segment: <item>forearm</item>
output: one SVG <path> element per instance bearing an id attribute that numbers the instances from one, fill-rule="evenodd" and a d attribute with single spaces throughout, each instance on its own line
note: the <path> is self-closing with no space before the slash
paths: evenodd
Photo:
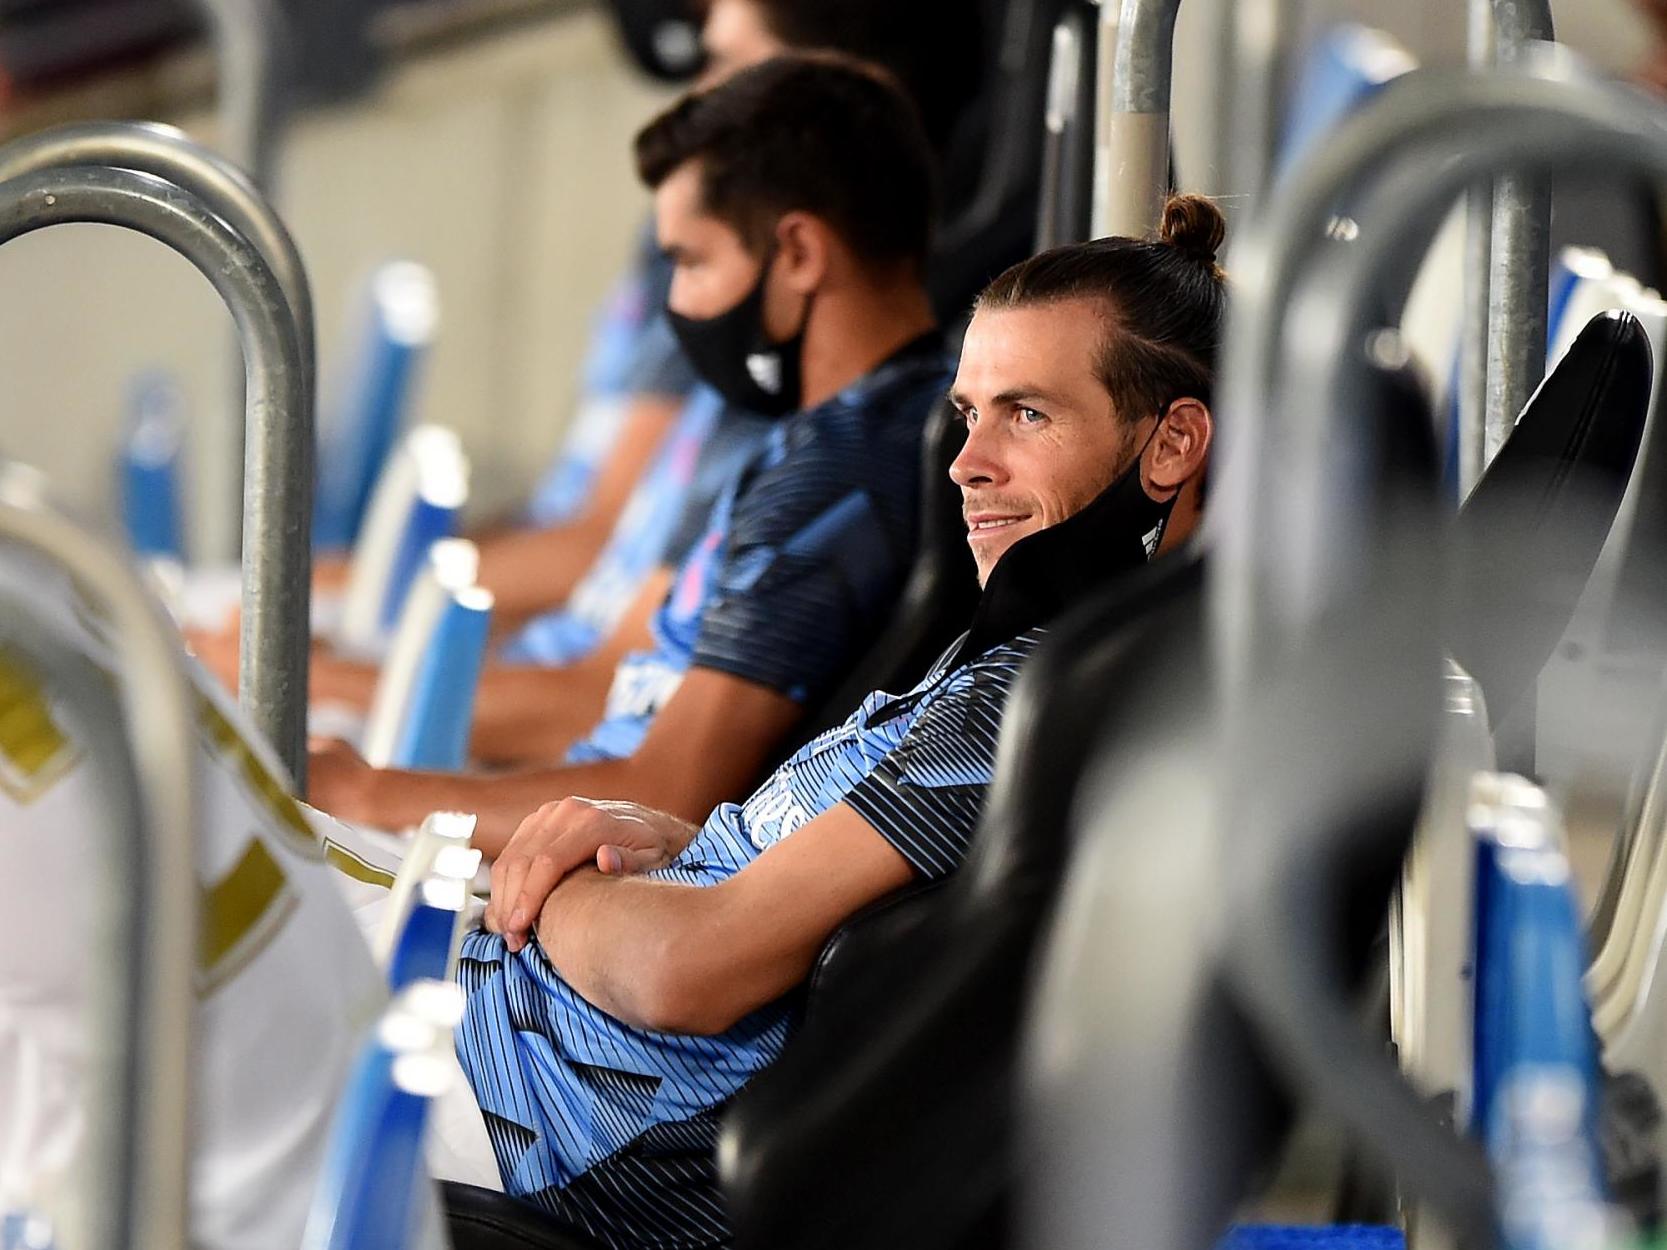
<path id="1" fill-rule="evenodd" d="M 314 703 L 338 703 L 367 712 L 374 698 L 379 676 L 379 668 L 370 664 L 343 658 L 315 646 L 310 662 L 308 680 L 309 702 Z"/>
<path id="2" fill-rule="evenodd" d="M 481 546 L 477 583 L 494 594 L 494 632 L 502 633 L 514 629 L 532 617 L 564 603 L 597 557 L 609 530 L 603 519 L 587 516 L 567 525 L 540 530 L 507 533 Z"/>
<path id="3" fill-rule="evenodd" d="M 605 659 L 592 658 L 564 668 L 541 668 L 534 666 L 495 666 L 484 672 L 477 698 L 471 734 L 471 754 L 479 761 L 508 764 L 551 763 L 561 759 L 570 745 L 586 735 L 602 716 L 614 666 Z"/>
<path id="4" fill-rule="evenodd" d="M 568 875 L 550 896 L 540 915 L 537 928 L 541 949 L 564 980 L 587 1001 L 633 1027 L 661 1031 L 691 1031 L 686 1003 L 694 996 L 687 953 L 699 949 L 702 933 L 713 928 L 709 905 L 717 898 L 712 891 L 640 877 L 610 877 L 588 868 Z"/>

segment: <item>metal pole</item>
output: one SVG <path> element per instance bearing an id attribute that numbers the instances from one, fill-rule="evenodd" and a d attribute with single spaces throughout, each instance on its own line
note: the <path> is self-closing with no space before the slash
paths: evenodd
<path id="1" fill-rule="evenodd" d="M 59 565 L 103 612 L 122 668 L 116 689 L 95 677 L 87 660 L 65 644 L 26 595 L 5 593 L 0 635 L 43 675 L 55 698 L 68 707 L 103 786 L 111 817 L 109 847 L 92 865 L 112 949 L 96 960 L 91 1010 L 116 1045 L 98 1048 L 83 1175 L 108 1197 L 89 1203 L 85 1244 L 118 1247 L 182 1247 L 186 1245 L 192 1038 L 197 935 L 195 730 L 174 632 L 119 558 L 70 523 L 40 506 L 36 478 L 13 469 L 0 469 L 0 542 L 38 553 Z"/>
<path id="2" fill-rule="evenodd" d="M 1336 512 L 1323 462 L 1317 459 L 1329 421 L 1343 415 L 1316 410 L 1319 394 L 1308 387 L 1276 393 L 1286 322 L 1297 279 L 1339 196 L 1381 174 L 1393 154 L 1455 147 L 1450 163 L 1419 168 L 1424 184 L 1456 197 L 1453 169 L 1471 172 L 1471 179 L 1556 156 L 1566 164 L 1611 177 L 1617 168 L 1667 171 L 1667 133 L 1624 88 L 1584 80 L 1575 67 L 1534 57 L 1534 75 L 1520 71 L 1477 78 L 1421 70 L 1392 85 L 1284 183 L 1274 202 L 1245 237 L 1234 261 L 1238 281 L 1225 354 L 1222 491 L 1211 518 L 1218 544 L 1213 617 L 1231 689 L 1250 661 L 1298 640 L 1358 535 L 1315 522 Z M 1360 332 L 1329 312 L 1304 318 L 1303 334 L 1290 340 L 1306 360 L 1334 361 L 1351 355 L 1348 334 Z M 1363 230 L 1357 252 L 1376 256 L 1380 243 Z M 1410 219 L 1399 209 L 1383 218 L 1403 226 Z M 1277 465 L 1279 489 L 1269 489 Z"/>
<path id="3" fill-rule="evenodd" d="M 1488 305 L 1487 400 L 1485 419 L 1484 465 L 1499 450 L 1545 371 L 1550 255 L 1550 191 L 1546 183 L 1510 173 L 1499 178 L 1494 187 Z M 1496 58 L 1501 66 L 1516 62 L 1530 42 L 1554 39 L 1549 0 L 1493 0 Z"/>
<path id="4" fill-rule="evenodd" d="M 1101 24 L 1116 23 L 1109 59 L 1101 63 L 1110 74 L 1098 180 L 1103 217 L 1096 222 L 1096 234 L 1141 237 L 1154 230 L 1161 221 L 1162 207 L 1170 185 L 1169 166 L 1170 104 L 1174 27 L 1181 0 L 1103 0 Z"/>
<path id="5" fill-rule="evenodd" d="M 310 399 L 316 367 L 314 315 L 309 282 L 299 250 L 277 212 L 245 173 L 230 161 L 193 141 L 176 128 L 152 123 L 96 122 L 67 124 L 31 134 L 0 147 L 0 182 L 45 169 L 76 165 L 106 165 L 135 170 L 167 180 L 196 198 L 259 249 L 277 279 L 293 315 Z"/>
<path id="6" fill-rule="evenodd" d="M 1374 319 L 1372 294 L 1420 250 L 1410 233 L 1469 184 L 1512 170 L 1542 175 L 1551 169 L 1614 178 L 1633 171 L 1667 177 L 1667 128 L 1626 89 L 1589 79 L 1563 63 L 1534 59 L 1532 69 L 1483 77 L 1435 72 L 1410 74 L 1349 122 L 1288 180 L 1237 258 L 1239 286 L 1230 321 L 1223 428 L 1229 451 L 1216 513 L 1217 564 L 1210 605 L 1230 701 L 1224 760 L 1234 761 L 1253 727 L 1244 715 L 1245 695 L 1260 677 L 1308 664 L 1318 624 L 1350 583 L 1349 564 L 1362 550 L 1363 491 L 1338 473 L 1338 450 L 1360 392 L 1361 344 Z M 1425 1193 L 1446 1194 L 1450 1209 L 1475 1209 L 1464 1191 L 1477 1175 L 1457 1144 L 1418 1127 L 1426 1113 L 1377 1055 L 1364 1060 L 1346 1010 L 1306 1012 L 1299 1023 L 1286 1010 L 1310 973 L 1292 967 L 1283 947 L 1263 943 L 1251 925 L 1232 951 L 1237 976 L 1264 987 L 1268 1008 L 1253 994 L 1241 999 L 1276 1052 L 1298 1066 L 1320 1105 L 1373 1141 L 1407 1143 L 1397 1164 Z M 1331 208 L 1341 197 L 1366 206 L 1387 229 L 1362 231 L 1357 248 L 1324 253 L 1326 285 L 1298 287 Z M 1256 783 L 1240 775 L 1221 798 L 1224 810 L 1237 812 Z M 1299 308 L 1302 334 L 1290 333 L 1287 312 Z M 1276 466 L 1279 490 L 1259 491 Z M 1395 642 L 1381 630 L 1377 644 Z"/>
<path id="7" fill-rule="evenodd" d="M 258 187 L 269 192 L 273 184 L 275 158 L 282 113 L 280 94 L 282 86 L 278 55 L 282 36 L 280 16 L 271 0 L 199 0 L 199 5 L 211 23 L 216 51 L 219 146 L 232 160 L 248 172 Z"/>
<path id="8" fill-rule="evenodd" d="M 84 167 L 44 171 L 0 184 L 0 244 L 39 229 L 72 222 L 98 222 L 135 230 L 165 243 L 196 266 L 225 301 L 236 322 L 246 366 L 246 430 L 240 701 L 291 773 L 298 793 L 305 793 L 305 728 L 308 663 L 314 432 L 300 347 L 278 282 L 256 249 L 197 200 L 169 182 L 125 169 Z"/>
<path id="9" fill-rule="evenodd" d="M 1493 190 L 1491 183 L 1481 183 L 1466 192 L 1466 233 L 1464 247 L 1464 284 L 1459 386 L 1457 398 L 1458 430 L 1458 478 L 1460 498 L 1469 494 L 1488 463 L 1487 437 L 1490 288 L 1492 268 Z M 1494 0 L 1468 0 L 1467 56 L 1470 67 L 1481 72 L 1490 68 L 1495 62 Z"/>
<path id="10" fill-rule="evenodd" d="M 1275 165 L 1284 98 L 1285 59 L 1300 24 L 1300 0 L 1230 0 L 1229 22 L 1233 33 L 1232 74 L 1222 92 L 1231 105 L 1231 114 L 1223 120 L 1224 133 L 1230 138 L 1223 164 L 1222 182 L 1235 221 L 1244 222 L 1260 207 Z"/>

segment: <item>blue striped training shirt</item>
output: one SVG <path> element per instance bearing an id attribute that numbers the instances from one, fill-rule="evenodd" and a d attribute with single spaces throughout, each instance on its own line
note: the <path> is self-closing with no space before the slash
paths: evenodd
<path id="1" fill-rule="evenodd" d="M 535 943 L 512 955 L 498 936 L 478 931 L 466 937 L 458 974 L 469 1002 L 458 1036 L 458 1053 L 482 1110 L 507 1191 L 528 1198 L 618 1250 L 682 1250 L 726 1244 L 728 1228 L 712 1169 L 717 1110 L 779 1054 L 788 1034 L 791 1012 L 785 1000 L 759 1009 L 720 1037 L 693 1037 L 635 1030 L 588 1003 L 564 982 Z M 953 668 L 950 653 L 906 696 L 873 693 L 844 724 L 812 741 L 781 766 L 744 804 L 718 807 L 681 856 L 653 876 L 692 886 L 714 886 L 741 871 L 768 848 L 842 801 L 864 817 L 924 879 L 942 878 L 962 862 L 992 777 L 1000 719 L 1013 682 L 1044 631 L 1034 627 Z"/>
<path id="2" fill-rule="evenodd" d="M 704 536 L 683 563 L 665 603 L 652 621 L 654 648 L 628 656 L 618 667 L 601 723 L 568 753 L 569 764 L 630 757 L 690 667 L 709 668 L 761 684 L 806 705 L 826 695 L 883 627 L 914 555 L 919 523 L 920 454 L 926 418 L 949 386 L 953 367 L 935 333 L 918 340 L 823 404 L 791 416 L 773 428 L 761 449 L 740 469 L 713 509 Z"/>

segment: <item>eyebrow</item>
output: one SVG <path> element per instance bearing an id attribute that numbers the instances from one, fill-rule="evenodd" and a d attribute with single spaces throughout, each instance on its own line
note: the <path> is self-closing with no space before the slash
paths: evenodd
<path id="1" fill-rule="evenodd" d="M 1042 387 L 1027 384 L 1005 390 L 993 397 L 993 406 L 1004 407 L 1035 401 L 1050 404 L 1061 402 L 1060 397 Z M 953 390 L 949 397 L 951 402 L 961 407 L 975 407 L 976 405 L 959 390 Z"/>

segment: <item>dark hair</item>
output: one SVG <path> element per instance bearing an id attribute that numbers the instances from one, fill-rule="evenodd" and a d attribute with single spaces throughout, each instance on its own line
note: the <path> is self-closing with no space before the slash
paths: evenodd
<path id="1" fill-rule="evenodd" d="M 920 110 L 932 148 L 943 150 L 958 121 L 980 89 L 985 67 L 982 9 L 970 0 L 752 0 L 770 31 L 790 49 L 830 49 L 879 65 L 893 74 Z"/>
<path id="2" fill-rule="evenodd" d="M 1056 248 L 1013 266 L 994 281 L 978 299 L 976 309 L 1016 308 L 1078 299 L 1098 301 L 1106 308 L 1114 328 L 1102 345 L 1095 369 L 1123 419 L 1132 421 L 1161 410 L 1178 398 L 1193 397 L 1209 405 L 1227 298 L 1226 277 L 1214 260 L 1226 234 L 1223 216 L 1212 202 L 1197 195 L 1174 196 L 1166 203 L 1159 235 L 1153 242 L 1117 237 Z"/>
<path id="3" fill-rule="evenodd" d="M 655 189 L 688 161 L 700 161 L 703 209 L 736 229 L 751 252 L 763 252 L 779 218 L 793 210 L 813 213 L 838 233 L 860 260 L 876 268 L 905 263 L 922 271 L 928 251 L 934 205 L 932 160 L 914 107 L 880 72 L 832 53 L 777 57 L 743 71 L 715 88 L 689 95 L 643 129 L 634 143 L 638 170 L 644 182 Z"/>

